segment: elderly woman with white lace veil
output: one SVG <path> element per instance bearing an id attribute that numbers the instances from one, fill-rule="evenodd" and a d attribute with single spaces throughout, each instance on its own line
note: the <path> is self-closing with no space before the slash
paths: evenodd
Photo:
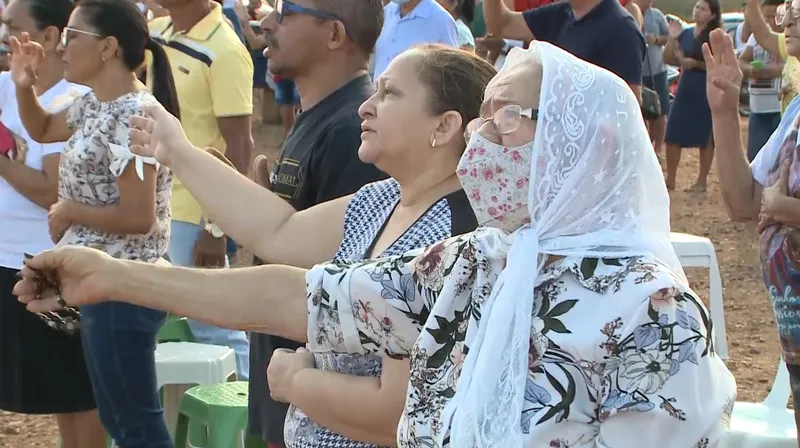
<path id="1" fill-rule="evenodd" d="M 358 263 L 325 263 L 308 270 L 273 265 L 219 272 L 160 267 L 115 260 L 84 249 L 57 249 L 30 260 L 16 291 L 32 311 L 50 309 L 59 301 L 77 305 L 109 297 L 197 318 L 214 324 L 306 338 L 311 352 L 325 346 L 344 353 L 383 353 L 410 360 L 407 394 L 387 401 L 386 407 L 398 406 L 397 443 L 403 447 L 705 447 L 718 445 L 726 434 L 735 396 L 735 381 L 714 350 L 713 325 L 702 302 L 692 292 L 669 241 L 669 198 L 634 95 L 622 80 L 547 43 L 535 42 L 529 50 L 513 50 L 503 69 L 487 88 L 481 117 L 468 125 L 469 145 L 457 171 L 483 228 L 403 256 Z M 291 388 L 302 388 L 310 368 L 300 361 L 307 353 L 293 353 L 301 367 L 269 372 L 270 380 L 285 386 L 271 389 L 291 403 Z M 61 282 L 61 298 L 35 300 L 35 269 L 56 271 Z"/>

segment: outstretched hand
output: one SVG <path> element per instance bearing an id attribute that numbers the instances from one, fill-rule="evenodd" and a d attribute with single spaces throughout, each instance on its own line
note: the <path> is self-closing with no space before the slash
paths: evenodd
<path id="1" fill-rule="evenodd" d="M 707 80 L 707 96 L 712 115 L 738 114 L 739 96 L 743 75 L 738 63 L 734 50 L 732 38 L 721 29 L 716 29 L 710 33 L 709 43 L 703 43 L 703 54 L 706 66 Z"/>
<path id="2" fill-rule="evenodd" d="M 21 274 L 22 278 L 15 286 L 13 292 L 21 302 L 27 305 L 27 309 L 32 312 L 47 312 L 60 310 L 66 305 L 77 306 L 100 302 L 112 296 L 111 290 L 117 274 L 113 272 L 117 262 L 109 255 L 101 251 L 83 247 L 67 246 L 42 253 L 25 261 Z M 60 298 L 54 290 L 41 290 L 41 275 L 56 280 L 60 286 Z"/>
<path id="3" fill-rule="evenodd" d="M 37 74 L 38 69 L 41 62 L 44 58 L 44 51 L 40 44 L 30 40 L 28 33 L 23 32 L 18 40 L 16 37 L 10 37 L 9 43 L 11 54 L 10 72 L 12 79 L 17 86 L 21 88 L 28 88 L 33 86 L 38 79 Z"/>
<path id="4" fill-rule="evenodd" d="M 176 152 L 194 148 L 187 138 L 179 120 L 165 109 L 162 105 L 157 103 L 144 106 L 142 115 L 132 115 L 128 121 L 131 127 L 130 134 L 131 144 L 130 149 L 133 153 L 141 156 L 154 158 L 163 165 L 169 167 Z"/>

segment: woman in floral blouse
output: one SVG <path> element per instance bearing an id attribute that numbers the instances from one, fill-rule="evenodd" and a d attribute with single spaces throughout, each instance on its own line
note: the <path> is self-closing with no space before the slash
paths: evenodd
<path id="1" fill-rule="evenodd" d="M 483 228 L 424 249 L 374 261 L 325 263 L 308 270 L 273 265 L 224 273 L 178 270 L 115 262 L 97 252 L 61 249 L 30 260 L 29 267 L 57 270 L 67 303 L 90 303 L 109 295 L 140 305 L 161 307 L 219 324 L 246 326 L 271 334 L 307 337 L 310 350 L 353 354 L 382 353 L 411 362 L 406 395 L 387 397 L 386 407 L 405 402 L 397 428 L 374 428 L 374 432 L 396 430 L 400 447 L 705 447 L 718 445 L 726 433 L 735 396 L 735 382 L 714 349 L 713 325 L 703 304 L 690 289 L 669 241 L 669 200 L 664 183 L 652 181 L 661 173 L 633 94 L 622 80 L 547 43 L 535 42 L 530 50 L 513 49 L 501 73 L 488 85 L 481 116 L 466 127 L 470 142 L 457 172 Z M 292 402 L 313 371 L 304 362 L 307 352 L 286 355 L 294 360 L 268 372 L 273 397 Z M 56 300 L 32 301 L 33 283 L 26 279 L 15 290 L 33 311 L 56 307 Z M 156 291 L 174 298 L 168 303 L 157 298 Z"/>
<path id="2" fill-rule="evenodd" d="M 151 160 L 136 157 L 129 150 L 128 117 L 141 111 L 144 104 L 160 102 L 174 115 L 179 113 L 170 66 L 163 49 L 150 38 L 145 20 L 133 2 L 113 0 L 84 0 L 77 6 L 61 36 L 60 48 L 65 62 L 64 76 L 66 80 L 91 87 L 92 91 L 78 98 L 62 112 L 49 113 L 40 105 L 33 88 L 43 48 L 23 34 L 19 41 L 12 38 L 13 61 L 10 74 L 16 86 L 19 114 L 32 139 L 43 143 L 69 140 L 59 165 L 59 201 L 50 208 L 48 219 L 51 239 L 60 246 L 70 245 L 90 247 L 101 250 L 115 258 L 153 263 L 166 253 L 169 235 L 171 173 Z M 165 318 L 165 313 L 118 302 L 110 302 L 81 308 L 81 333 L 85 358 L 101 421 L 119 447 L 171 447 L 172 443 L 161 413 L 155 374 L 155 336 Z M 144 62 L 145 48 L 153 53 L 155 86 L 152 95 L 133 73 Z"/>

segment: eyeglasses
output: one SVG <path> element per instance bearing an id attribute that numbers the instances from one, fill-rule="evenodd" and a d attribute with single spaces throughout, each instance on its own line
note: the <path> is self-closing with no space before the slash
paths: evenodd
<path id="1" fill-rule="evenodd" d="M 780 26 L 784 26 L 790 23 L 797 23 L 800 18 L 800 11 L 796 8 L 792 7 L 792 3 L 787 2 L 778 6 L 775 16 L 775 23 Z"/>
<path id="2" fill-rule="evenodd" d="M 464 136 L 468 142 L 474 132 L 478 131 L 488 122 L 492 122 L 497 133 L 503 135 L 513 132 L 519 128 L 523 116 L 533 120 L 538 120 L 539 109 L 523 109 L 517 105 L 510 105 L 502 107 L 498 110 L 489 118 L 478 117 L 472 120 L 467 124 Z"/>
<path id="3" fill-rule="evenodd" d="M 74 35 L 75 34 L 80 34 L 92 36 L 97 38 L 101 38 L 105 36 L 93 32 L 72 28 L 66 27 L 62 30 L 61 37 L 61 46 L 65 48 L 68 46 L 69 42 Z"/>
<path id="4" fill-rule="evenodd" d="M 276 19 L 277 23 L 282 23 L 285 16 L 288 16 L 296 14 L 303 14 L 311 16 L 324 21 L 337 21 L 341 22 L 345 30 L 346 35 L 353 41 L 353 37 L 345 21 L 340 17 L 334 14 L 316 9 L 306 7 L 299 5 L 287 0 L 277 0 L 275 9 Z"/>

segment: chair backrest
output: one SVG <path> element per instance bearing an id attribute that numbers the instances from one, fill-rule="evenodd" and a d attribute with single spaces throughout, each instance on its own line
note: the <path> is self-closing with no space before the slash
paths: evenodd
<path id="1" fill-rule="evenodd" d="M 789 379 L 789 374 L 784 360 L 781 358 L 778 366 L 777 373 L 769 393 L 765 400 L 762 403 L 769 408 L 778 409 L 786 409 L 790 394 Z"/>

